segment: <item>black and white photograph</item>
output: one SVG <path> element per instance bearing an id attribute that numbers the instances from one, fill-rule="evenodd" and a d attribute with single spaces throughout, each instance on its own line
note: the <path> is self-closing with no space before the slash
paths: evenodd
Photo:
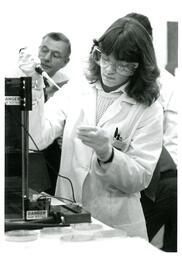
<path id="1" fill-rule="evenodd" d="M 178 255 L 182 252 L 181 243 L 180 215 L 181 205 L 180 199 L 182 192 L 180 186 L 182 164 L 180 159 L 181 123 L 180 80 L 182 73 L 181 62 L 182 50 L 181 17 L 179 0 L 168 1 L 120 0 L 49 0 L 14 1 L 6 0 L 1 3 L 3 13 L 1 18 L 2 32 L 2 66 L 0 97 L 1 101 L 1 197 L 1 236 L 2 250 L 8 255 L 49 255 L 54 252 L 65 256 L 74 255 L 171 255 Z"/>

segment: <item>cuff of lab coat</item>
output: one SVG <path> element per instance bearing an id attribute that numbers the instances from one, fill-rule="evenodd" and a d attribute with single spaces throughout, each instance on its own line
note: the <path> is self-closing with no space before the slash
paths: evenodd
<path id="1" fill-rule="evenodd" d="M 112 154 L 109 160 L 110 161 L 103 162 L 99 160 L 98 159 L 96 155 L 94 156 L 96 165 L 95 172 L 99 175 L 103 175 L 107 172 L 106 171 L 110 166 L 112 162 L 114 157 L 114 153 L 115 149 L 113 147 L 112 152 Z"/>

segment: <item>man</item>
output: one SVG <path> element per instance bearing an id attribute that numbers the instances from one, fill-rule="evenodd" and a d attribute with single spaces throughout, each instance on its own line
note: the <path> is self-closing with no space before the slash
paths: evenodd
<path id="1" fill-rule="evenodd" d="M 64 84 L 68 82 L 68 77 L 64 74 L 62 73 L 61 69 L 65 67 L 69 61 L 71 52 L 71 45 L 69 39 L 64 35 L 65 34 L 52 32 L 47 34 L 43 37 L 41 44 L 39 48 L 39 52 L 38 56 L 40 59 L 42 68 L 47 72 L 47 73 L 60 87 Z M 46 87 L 45 91 L 47 99 L 49 99 L 54 93 L 57 89 L 56 87 L 51 84 L 46 83 Z"/>
<path id="2" fill-rule="evenodd" d="M 175 252 L 177 251 L 177 173 L 177 146 L 178 148 L 177 139 L 177 112 L 175 82 L 174 77 L 170 73 L 163 69 L 158 80 L 160 88 L 160 99 L 164 112 L 164 128 L 163 143 L 164 147 L 154 174 L 153 179 L 148 188 L 142 192 L 141 200 L 145 216 L 149 238 L 150 242 L 160 228 L 165 225 L 163 248 L 164 251 Z M 148 18 L 143 15 L 135 13 L 131 13 L 126 16 L 137 20 L 147 30 L 152 38 L 152 28 Z"/>
<path id="3" fill-rule="evenodd" d="M 43 37 L 39 50 L 38 56 L 40 60 L 42 67 L 46 72 L 54 81 L 60 88 L 69 81 L 68 77 L 61 70 L 66 66 L 70 59 L 71 49 L 71 45 L 69 40 L 64 34 L 56 32 L 50 32 Z M 45 191 L 54 196 L 57 177 L 59 171 L 61 151 L 61 143 L 62 139 L 58 138 L 48 147 L 43 151 L 50 179 L 51 184 L 50 188 Z M 53 96 L 56 91 L 58 90 L 55 86 L 44 79 L 45 87 L 44 91 L 45 95 L 45 99 L 46 101 Z"/>
<path id="4" fill-rule="evenodd" d="M 63 73 L 61 69 L 65 67 L 69 61 L 71 52 L 71 45 L 69 40 L 64 34 L 57 32 L 51 32 L 43 36 L 41 44 L 39 48 L 38 55 L 41 65 L 44 70 L 54 81 L 59 87 L 61 87 L 68 82 L 68 77 Z M 32 188 L 36 190 L 40 191 L 44 190 L 53 196 L 55 190 L 56 182 L 60 164 L 61 148 L 61 138 L 54 141 L 51 145 L 42 152 L 38 152 L 30 155 L 30 172 L 29 183 Z M 45 87 L 44 90 L 45 102 L 52 97 L 54 93 L 59 89 L 45 79 L 44 80 Z M 43 186 L 41 179 L 42 173 L 43 171 L 45 178 L 47 173 L 46 170 L 46 166 L 47 166 L 50 182 L 46 182 Z M 28 50 L 25 48 L 20 49 L 20 60 L 23 53 L 23 50 Z M 29 52 L 29 56 L 31 55 Z M 29 61 L 31 62 L 31 58 Z"/>

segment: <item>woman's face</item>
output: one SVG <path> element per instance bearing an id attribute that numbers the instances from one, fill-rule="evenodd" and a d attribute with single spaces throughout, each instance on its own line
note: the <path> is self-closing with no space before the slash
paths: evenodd
<path id="1" fill-rule="evenodd" d="M 125 61 L 121 61 L 115 60 L 115 59 L 112 55 L 108 55 L 108 56 L 102 53 L 101 52 L 100 62 L 101 76 L 103 84 L 107 86 L 108 87 L 119 87 L 126 83 L 129 79 L 134 73 L 135 69 L 138 67 L 138 63 L 130 63 Z"/>

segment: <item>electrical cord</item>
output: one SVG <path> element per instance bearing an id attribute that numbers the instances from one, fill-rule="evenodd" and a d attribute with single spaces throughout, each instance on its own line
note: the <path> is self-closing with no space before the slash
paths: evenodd
<path id="1" fill-rule="evenodd" d="M 61 197 L 51 195 L 47 194 L 49 195 L 44 194 L 46 195 L 41 195 L 37 198 L 39 199 L 44 198 L 55 198 L 55 199 L 68 201 L 72 203 L 76 203 L 76 202 L 72 200 L 67 198 Z"/>
<path id="2" fill-rule="evenodd" d="M 35 141 L 29 132 L 23 124 L 18 120 L 17 119 L 12 113 L 10 109 L 8 109 L 10 113 L 16 121 L 20 126 L 21 128 L 22 126 L 24 130 L 28 136 L 32 141 L 37 150 L 38 151 L 34 150 L 30 150 L 30 151 L 35 152 L 41 152 L 38 147 Z M 69 181 L 71 187 L 72 195 L 73 200 L 67 199 L 67 198 L 52 196 L 53 197 L 59 199 L 61 199 L 69 201 L 73 203 L 76 203 L 74 192 L 74 190 L 72 182 L 69 178 L 60 174 L 58 174 L 59 177 L 65 179 Z M 53 170 L 53 172 L 57 175 L 56 171 L 55 171 L 54 167 L 52 167 L 50 163 L 45 159 L 45 161 L 49 167 Z M 6 106 L 6 103 L 5 104 Z"/>

